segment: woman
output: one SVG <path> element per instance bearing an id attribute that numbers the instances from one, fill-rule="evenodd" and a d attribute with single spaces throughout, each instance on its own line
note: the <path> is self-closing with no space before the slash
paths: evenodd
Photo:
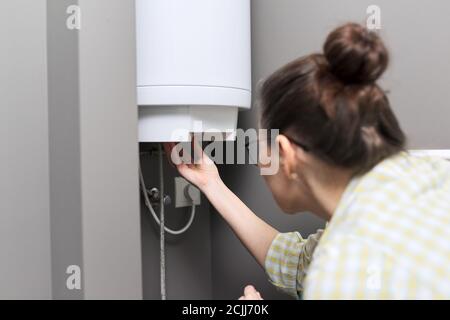
<path id="1" fill-rule="evenodd" d="M 281 68 L 264 82 L 261 89 L 261 127 L 268 129 L 280 129 L 280 135 L 273 137 L 279 148 L 280 170 L 276 175 L 264 177 L 278 205 L 287 213 L 311 212 L 329 221 L 326 228 L 304 240 L 298 232 L 281 233 L 260 219 L 223 184 L 214 163 L 205 156 L 203 163 L 195 165 L 182 164 L 178 166 L 180 174 L 197 185 L 232 228 L 241 241 L 266 271 L 273 284 L 293 296 L 310 299 L 347 298 L 450 298 L 450 164 L 443 160 L 414 157 L 405 152 L 405 137 L 391 109 L 385 92 L 375 83 L 388 66 L 388 53 L 380 38 L 360 25 L 347 24 L 331 32 L 324 44 L 324 54 L 313 54 L 298 59 Z M 241 299 L 260 299 L 261 295 L 250 285 Z"/>

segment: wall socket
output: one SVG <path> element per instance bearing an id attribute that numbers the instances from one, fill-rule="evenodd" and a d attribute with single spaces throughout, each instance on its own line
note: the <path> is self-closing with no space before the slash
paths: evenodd
<path id="1" fill-rule="evenodd" d="M 201 196 L 200 194 L 200 190 L 191 184 L 185 179 L 181 177 L 175 177 L 175 208 L 189 207 L 192 205 L 192 201 L 186 197 L 185 189 L 186 190 L 190 185 L 190 188 L 195 188 L 189 193 L 194 196 L 193 197 L 193 201 L 195 205 L 200 205 L 201 201 L 200 200 Z"/>

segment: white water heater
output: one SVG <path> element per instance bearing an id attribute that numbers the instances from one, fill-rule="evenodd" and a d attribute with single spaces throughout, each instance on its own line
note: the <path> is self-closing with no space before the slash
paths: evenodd
<path id="1" fill-rule="evenodd" d="M 137 91 L 139 110 L 139 140 L 145 142 L 186 141 L 192 132 L 201 132 L 216 131 L 232 134 L 236 128 L 238 109 L 251 107 L 251 43 L 250 0 L 136 0 L 137 36 Z"/>

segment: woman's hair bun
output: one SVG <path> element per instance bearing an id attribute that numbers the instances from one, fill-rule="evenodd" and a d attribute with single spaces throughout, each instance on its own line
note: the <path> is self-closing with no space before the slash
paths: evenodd
<path id="1" fill-rule="evenodd" d="M 336 29 L 330 33 L 324 45 L 324 55 L 328 62 L 332 74 L 342 81 L 349 84 L 355 84 L 374 83 L 383 73 L 387 67 L 389 58 L 387 50 L 379 36 L 374 32 L 369 30 L 361 25 L 354 23 L 348 23 Z"/>

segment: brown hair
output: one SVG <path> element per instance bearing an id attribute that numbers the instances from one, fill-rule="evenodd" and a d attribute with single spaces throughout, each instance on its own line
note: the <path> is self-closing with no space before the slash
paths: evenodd
<path id="1" fill-rule="evenodd" d="M 323 54 L 312 54 L 293 61 L 271 75 L 262 85 L 260 95 L 262 110 L 261 125 L 266 128 L 279 129 L 281 133 L 307 146 L 310 152 L 319 158 L 333 165 L 354 170 L 356 174 L 366 173 L 382 160 L 404 149 L 405 137 L 391 108 L 385 92 L 377 85 L 376 81 L 386 69 L 388 64 L 388 52 L 378 35 L 358 24 L 348 23 L 331 32 L 325 42 Z"/>

